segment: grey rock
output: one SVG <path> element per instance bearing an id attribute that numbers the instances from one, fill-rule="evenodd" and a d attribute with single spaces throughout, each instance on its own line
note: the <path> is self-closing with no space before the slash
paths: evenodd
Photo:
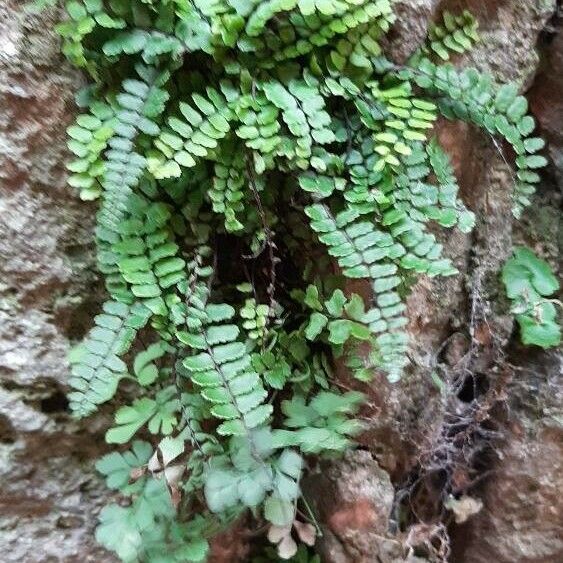
<path id="1" fill-rule="evenodd" d="M 397 17 L 389 35 L 384 41 L 384 47 L 387 54 L 395 63 L 402 64 L 406 62 L 410 55 L 423 43 L 426 38 L 428 28 L 436 13 L 440 4 L 440 0 L 398 0 L 394 5 L 394 12 Z"/>
<path id="2" fill-rule="evenodd" d="M 70 343 L 81 337 L 97 304 L 97 277 L 94 270 L 92 236 L 92 211 L 65 187 L 64 163 L 66 159 L 65 129 L 74 116 L 73 96 L 82 79 L 65 64 L 59 52 L 59 43 L 52 30 L 56 19 L 53 10 L 38 16 L 25 15 L 23 2 L 8 1 L 0 6 L 0 208 L 0 549 L 2 562 L 106 562 L 114 559 L 95 544 L 93 533 L 97 515 L 107 495 L 104 485 L 93 471 L 93 462 L 104 449 L 100 426 L 95 420 L 80 424 L 70 418 L 64 396 L 68 374 L 67 354 Z"/>

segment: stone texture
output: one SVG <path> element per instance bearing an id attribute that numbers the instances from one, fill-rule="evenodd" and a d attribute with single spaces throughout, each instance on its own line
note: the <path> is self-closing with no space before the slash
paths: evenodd
<path id="1" fill-rule="evenodd" d="M 36 16 L 24 15 L 23 2 L 11 0 L 0 6 L 0 217 L 0 547 L 2 562 L 103 561 L 113 560 L 95 545 L 92 528 L 106 490 L 92 471 L 92 462 L 101 452 L 100 425 L 95 419 L 81 425 L 69 419 L 64 392 L 68 369 L 66 358 L 70 340 L 79 339 L 89 324 L 97 302 L 91 238 L 93 212 L 65 188 L 65 129 L 74 114 L 73 94 L 80 83 L 79 77 L 68 68 L 59 54 L 59 44 L 52 31 L 55 19 L 53 13 Z"/>
<path id="2" fill-rule="evenodd" d="M 454 559 L 468 563 L 483 563 L 493 561 L 497 563 L 553 563 L 563 560 L 563 506 L 561 499 L 563 484 L 563 390 L 560 379 L 563 366 L 563 357 L 555 353 L 533 352 L 519 348 L 513 355 L 517 365 L 514 379 L 507 392 L 506 418 L 502 426 L 504 438 L 498 449 L 498 459 L 493 476 L 485 485 L 483 495 L 484 509 L 457 530 L 454 536 Z"/>
<path id="3" fill-rule="evenodd" d="M 409 57 L 425 39 L 427 34 L 428 28 L 435 15 L 441 0 L 398 0 L 395 5 L 394 9 L 397 19 L 389 35 L 385 39 L 384 45 L 387 52 L 390 54 L 393 61 L 398 64 L 404 64 Z"/>
<path id="4" fill-rule="evenodd" d="M 320 553 L 323 561 L 338 563 L 354 562 L 359 563 L 367 563 L 396 550 L 396 544 L 393 540 L 385 541 L 387 533 L 394 492 L 388 473 L 381 469 L 378 464 L 368 452 L 364 451 L 349 452 L 340 462 L 321 464 L 317 471 L 308 477 L 304 485 L 305 495 L 315 507 L 315 511 L 321 517 L 323 538 L 320 544 Z"/>
<path id="5" fill-rule="evenodd" d="M 439 10 L 469 8 L 479 21 L 481 41 L 468 53 L 464 55 L 464 64 L 469 64 L 490 73 L 500 81 L 515 81 L 526 87 L 531 84 L 539 61 L 538 52 L 535 48 L 540 33 L 555 10 L 557 0 L 443 0 Z"/>

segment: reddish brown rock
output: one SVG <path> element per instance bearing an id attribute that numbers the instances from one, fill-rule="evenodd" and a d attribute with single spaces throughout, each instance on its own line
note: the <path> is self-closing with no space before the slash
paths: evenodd
<path id="1" fill-rule="evenodd" d="M 520 350 L 514 359 L 518 363 L 512 384 L 507 391 L 506 418 L 503 425 L 503 439 L 497 448 L 497 459 L 490 478 L 486 483 L 482 495 L 484 508 L 454 532 L 454 560 L 466 563 L 553 563 L 563 560 L 563 451 L 563 389 L 560 378 L 563 368 L 563 357 L 554 353 L 535 352 Z"/>
<path id="2" fill-rule="evenodd" d="M 532 110 L 539 123 L 541 133 L 546 139 L 548 143 L 547 149 L 555 166 L 554 167 L 558 182 L 563 189 L 563 129 L 562 125 L 563 119 L 563 35 L 557 26 L 557 21 L 554 21 L 551 28 L 546 31 L 546 42 L 545 55 L 542 66 L 542 71 L 538 76 L 529 94 L 530 104 Z"/>
<path id="3" fill-rule="evenodd" d="M 382 470 L 370 454 L 365 451 L 350 452 L 340 461 L 322 463 L 316 472 L 309 476 L 304 485 L 306 496 L 313 505 L 320 518 L 323 536 L 319 546 L 323 562 L 330 563 L 366 563 L 377 560 L 378 556 L 396 544 L 391 538 L 387 546 L 387 535 L 394 492 L 388 474 Z"/>
<path id="4" fill-rule="evenodd" d="M 242 520 L 230 529 L 214 537 L 210 542 L 210 550 L 208 563 L 243 563 L 249 560 L 250 544 L 250 540 L 249 531 Z"/>

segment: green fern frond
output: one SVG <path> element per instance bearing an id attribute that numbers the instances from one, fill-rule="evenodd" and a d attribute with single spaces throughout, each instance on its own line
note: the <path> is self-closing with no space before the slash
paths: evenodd
<path id="1" fill-rule="evenodd" d="M 120 359 L 129 349 L 139 329 L 143 328 L 148 321 L 150 313 L 148 309 L 138 303 L 131 305 L 110 301 L 104 304 L 103 313 L 95 317 L 95 326 L 90 332 L 84 342 L 77 346 L 70 355 L 71 373 L 69 384 L 73 390 L 68 396 L 73 414 L 78 417 L 84 417 L 94 412 L 98 405 L 111 399 L 115 393 L 120 380 L 128 375 L 126 364 Z"/>
<path id="2" fill-rule="evenodd" d="M 428 46 L 423 50 L 427 54 L 430 52 L 434 53 L 441 59 L 446 61 L 450 59 L 450 53 L 461 54 L 471 49 L 480 39 L 477 31 L 478 27 L 478 22 L 469 11 L 464 10 L 461 14 L 456 16 L 446 10 L 442 15 L 442 22 L 431 26 L 429 31 Z"/>
<path id="3" fill-rule="evenodd" d="M 140 216 L 121 223 L 119 230 L 120 239 L 111 246 L 119 272 L 132 294 L 156 315 L 165 316 L 169 313 L 165 298 L 167 291 L 186 280 L 185 261 L 179 254 L 179 247 L 169 227 L 171 215 L 169 208 L 163 203 L 153 203 L 148 205 Z"/>
<path id="4" fill-rule="evenodd" d="M 217 148 L 219 140 L 225 137 L 229 132 L 231 128 L 230 122 L 233 118 L 233 112 L 223 94 L 216 90 L 207 88 L 207 98 L 199 94 L 193 94 L 193 106 L 185 102 L 180 102 L 180 111 L 183 118 L 177 117 L 171 117 L 168 121 L 168 128 L 163 131 L 155 141 L 155 148 L 159 150 L 149 159 L 149 171 L 157 178 L 177 177 L 181 175 L 181 166 L 188 168 L 196 166 L 196 159 L 207 157 L 211 150 Z"/>
<path id="5" fill-rule="evenodd" d="M 274 60 L 279 62 L 305 55 L 318 48 L 328 45 L 336 37 L 346 33 L 371 21 L 381 29 L 385 31 L 394 20 L 391 2 L 387 0 L 363 0 L 359 2 L 352 0 L 343 0 L 337 4 L 341 7 L 331 15 L 321 13 L 316 14 L 314 9 L 306 8 L 304 13 L 292 15 L 283 28 L 283 36 L 286 40 L 287 46 L 277 45 L 273 55 Z M 327 0 L 323 0 L 318 6 L 330 4 Z M 311 1 L 310 6 L 314 7 Z"/>
<path id="6" fill-rule="evenodd" d="M 70 150 L 77 158 L 66 166 L 72 174 L 67 181 L 69 185 L 80 190 L 80 197 L 84 200 L 94 200 L 101 196 L 102 190 L 100 183 L 105 173 L 105 163 L 102 155 L 107 147 L 108 141 L 114 134 L 115 119 L 113 110 L 107 103 L 95 102 L 90 109 L 90 113 L 78 116 L 75 124 L 66 129 L 69 137 L 68 146 Z"/>
<path id="7" fill-rule="evenodd" d="M 346 210 L 334 216 L 325 204 L 317 204 L 306 208 L 306 213 L 311 219 L 311 228 L 319 234 L 319 240 L 327 245 L 329 254 L 335 257 L 345 276 L 354 279 L 361 278 L 373 280 L 374 306 L 370 311 L 369 329 L 377 336 L 375 340 L 381 351 L 381 368 L 388 373 L 391 379 L 396 379 L 406 361 L 404 355 L 408 339 L 401 329 L 406 323 L 403 313 L 406 308 L 395 288 L 402 282 L 396 275 L 398 269 L 395 263 L 400 258 L 408 256 L 404 247 L 400 242 L 395 242 L 391 234 L 375 228 L 372 222 L 365 220 L 355 210 Z M 391 224 L 392 219 L 389 214 L 382 224 Z M 404 267 L 410 265 L 405 259 L 400 263 Z"/>
<path id="8" fill-rule="evenodd" d="M 235 324 L 216 324 L 233 319 L 235 309 L 227 305 L 208 304 L 205 310 L 207 327 L 200 333 L 178 332 L 178 339 L 191 348 L 202 352 L 186 358 L 183 364 L 191 381 L 201 389 L 202 396 L 212 404 L 211 414 L 222 421 L 217 430 L 220 435 L 249 436 L 250 430 L 260 426 L 268 420 L 273 410 L 271 405 L 264 404 L 267 394 L 258 376 L 251 366 L 251 358 L 244 343 L 239 340 L 240 330 Z"/>
<path id="9" fill-rule="evenodd" d="M 539 182 L 540 178 L 536 171 L 547 164 L 546 158 L 538 154 L 545 144 L 541 139 L 530 136 L 535 127 L 534 119 L 527 114 L 528 103 L 525 97 L 518 95 L 518 88 L 514 85 L 510 84 L 495 88 L 490 76 L 471 69 L 459 71 L 450 65 L 438 66 L 427 59 L 422 59 L 417 71 L 412 72 L 411 76 L 418 85 L 441 94 L 440 109 L 445 116 L 451 119 L 459 119 L 472 122 L 482 127 L 492 135 L 500 135 L 510 143 L 516 152 L 516 163 L 517 169 L 513 197 L 513 213 L 516 218 L 520 217 L 524 208 L 530 204 L 530 197 L 535 191 L 535 184 Z"/>
<path id="10" fill-rule="evenodd" d="M 214 212 L 223 214 L 225 218 L 225 227 L 228 232 L 235 232 L 243 229 L 244 225 L 238 220 L 237 215 L 244 210 L 244 200 L 248 193 L 247 181 L 245 171 L 246 165 L 245 160 L 240 158 L 241 152 L 233 142 L 225 144 L 218 156 L 214 168 L 213 187 L 209 189 L 208 193 Z"/>

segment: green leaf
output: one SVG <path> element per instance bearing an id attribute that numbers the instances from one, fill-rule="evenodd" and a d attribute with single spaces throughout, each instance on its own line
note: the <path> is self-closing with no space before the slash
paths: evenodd
<path id="1" fill-rule="evenodd" d="M 284 473 L 292 477 L 297 480 L 300 478 L 304 463 L 302 456 L 293 450 L 286 449 L 281 454 L 277 464 L 278 468 Z"/>
<path id="2" fill-rule="evenodd" d="M 160 451 L 163 465 L 166 466 L 175 459 L 183 453 L 186 445 L 184 439 L 180 438 L 174 438 L 167 436 L 160 441 L 158 447 Z"/>
<path id="3" fill-rule="evenodd" d="M 138 353 L 134 361 L 134 372 L 137 377 L 139 382 L 143 387 L 151 384 L 158 378 L 158 367 L 152 362 L 156 359 L 160 359 L 166 352 L 166 349 L 162 343 L 156 343 L 149 346 L 146 350 Z"/>
<path id="4" fill-rule="evenodd" d="M 187 543 L 184 543 L 180 548 L 175 551 L 176 560 L 187 561 L 190 563 L 201 563 L 205 560 L 209 550 L 209 544 L 206 539 L 200 538 L 191 540 Z"/>
<path id="5" fill-rule="evenodd" d="M 346 298 L 342 290 L 338 289 L 333 292 L 333 293 L 330 299 L 325 302 L 326 309 L 331 316 L 336 318 L 341 317 L 346 302 Z"/>
<path id="6" fill-rule="evenodd" d="M 306 426 L 312 423 L 315 419 L 316 415 L 313 409 L 305 404 L 305 399 L 302 397 L 297 395 L 292 398 L 292 400 L 286 400 L 282 401 L 282 411 L 288 418 L 285 422 L 286 426 L 295 428 L 296 427 Z"/>
<path id="7" fill-rule="evenodd" d="M 522 162 L 528 167 L 534 169 L 538 169 L 547 166 L 548 162 L 546 158 L 540 155 L 529 155 L 531 156 L 524 157 Z"/>
<path id="8" fill-rule="evenodd" d="M 317 311 L 322 311 L 323 307 L 319 299 L 319 292 L 317 287 L 313 285 L 308 285 L 305 295 L 304 302 L 307 306 Z"/>
<path id="9" fill-rule="evenodd" d="M 209 322 L 214 323 L 218 323 L 223 321 L 232 319 L 235 314 L 235 310 L 232 306 L 225 304 L 210 304 L 206 306 L 205 312 L 206 312 L 208 316 Z"/>
<path id="10" fill-rule="evenodd" d="M 303 428 L 297 432 L 299 445 L 302 451 L 306 453 L 315 454 L 324 451 L 343 451 L 351 445 L 350 440 L 336 432 L 327 428 Z"/>
<path id="11" fill-rule="evenodd" d="M 464 211 L 459 215 L 458 222 L 458 227 L 463 233 L 467 233 L 471 232 L 475 225 L 475 214 L 470 211 Z"/>
<path id="12" fill-rule="evenodd" d="M 343 344 L 349 339 L 351 335 L 352 325 L 352 321 L 346 320 L 336 320 L 329 323 L 329 341 L 333 344 L 340 345 L 338 344 Z"/>
<path id="13" fill-rule="evenodd" d="M 525 247 L 519 247 L 514 250 L 514 255 L 505 265 L 502 272 L 502 279 L 506 289 L 507 296 L 513 300 L 513 311 L 521 313 L 516 316 L 521 330 L 522 343 L 527 344 L 533 344 L 546 348 L 560 344 L 561 331 L 557 321 L 557 311 L 552 303 L 544 299 L 543 296 L 548 297 L 559 289 L 559 283 L 548 263 L 540 259 L 529 249 Z"/>
<path id="14" fill-rule="evenodd" d="M 311 406 L 316 412 L 322 416 L 328 416 L 337 412 L 344 413 L 349 413 L 354 412 L 363 399 L 363 394 L 358 392 L 351 392 L 341 395 L 325 391 L 316 395 L 311 402 Z"/>
<path id="15" fill-rule="evenodd" d="M 292 524 L 294 517 L 294 511 L 293 502 L 284 500 L 276 496 L 272 495 L 266 499 L 264 506 L 264 517 L 271 523 L 276 526 L 286 526 Z"/>
<path id="16" fill-rule="evenodd" d="M 251 472 L 243 474 L 238 481 L 238 495 L 241 501 L 245 506 L 254 507 L 262 503 L 266 495 L 267 491 L 271 488 L 272 480 L 271 470 L 266 467 L 261 467 Z"/>
<path id="17" fill-rule="evenodd" d="M 559 284 L 548 263 L 540 259 L 529 249 L 525 247 L 519 247 L 514 249 L 514 257 L 507 262 L 503 270 L 503 278 L 507 291 L 508 297 L 512 299 L 516 298 L 522 294 L 530 284 L 537 293 L 544 296 L 550 296 L 558 290 Z"/>
<path id="18" fill-rule="evenodd" d="M 132 437 L 155 413 L 157 408 L 157 404 L 154 400 L 146 398 L 136 400 L 131 406 L 120 407 L 115 416 L 116 425 L 107 431 L 105 437 L 107 442 L 121 444 L 128 442 Z"/>
<path id="19" fill-rule="evenodd" d="M 236 474 L 232 471 L 221 469 L 215 469 L 209 471 L 205 481 L 205 487 L 204 489 L 206 501 L 209 508 L 212 512 L 221 512 L 228 508 L 236 505 L 239 499 L 238 488 L 238 480 Z"/>
<path id="20" fill-rule="evenodd" d="M 320 334 L 327 324 L 329 319 L 321 313 L 316 312 L 311 315 L 308 325 L 305 330 L 305 335 L 308 340 L 315 340 Z"/>
<path id="21" fill-rule="evenodd" d="M 123 489 L 128 485 L 131 475 L 132 470 L 139 468 L 147 464 L 153 452 L 153 448 L 149 443 L 137 440 L 133 442 L 131 450 L 124 453 L 113 452 L 102 457 L 96 463 L 96 470 L 106 477 L 106 484 L 113 489 Z"/>
<path id="22" fill-rule="evenodd" d="M 115 504 L 110 504 L 102 509 L 99 517 L 100 523 L 96 530 L 96 540 L 107 549 L 115 551 L 122 561 L 127 562 L 132 562 L 137 561 L 137 556 L 142 544 L 142 538 L 139 530 L 128 509 L 119 506 Z"/>
<path id="23" fill-rule="evenodd" d="M 365 305 L 363 299 L 357 294 L 352 294 L 348 302 L 345 306 L 346 313 L 351 319 L 359 322 L 363 321 L 365 313 Z"/>
<path id="24" fill-rule="evenodd" d="M 265 422 L 271 415 L 273 411 L 273 406 L 268 404 L 264 405 L 261 405 L 249 412 L 244 415 L 244 420 L 247 427 L 251 429 L 255 428 L 259 426 Z"/>
<path id="25" fill-rule="evenodd" d="M 546 349 L 552 347 L 558 346 L 561 342 L 561 328 L 557 322 L 557 312 L 555 306 L 551 303 L 547 302 L 543 302 L 536 307 L 533 315 L 519 315 L 516 317 L 519 324 L 523 343 L 527 345 L 536 345 Z"/>
<path id="26" fill-rule="evenodd" d="M 529 138 L 524 140 L 524 146 L 527 152 L 534 153 L 544 148 L 545 146 L 545 141 L 541 138 Z"/>

